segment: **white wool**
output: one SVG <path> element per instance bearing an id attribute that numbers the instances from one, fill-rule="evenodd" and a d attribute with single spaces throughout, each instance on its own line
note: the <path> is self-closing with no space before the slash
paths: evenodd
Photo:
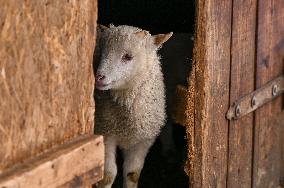
<path id="1" fill-rule="evenodd" d="M 115 89 L 111 89 L 110 92 L 102 91 L 96 91 L 98 96 L 96 102 L 96 132 L 104 135 L 117 137 L 120 143 L 119 147 L 126 148 L 135 144 L 141 140 L 156 137 L 159 133 L 162 126 L 164 126 L 166 116 L 165 113 L 165 95 L 163 78 L 159 58 L 157 54 L 157 48 L 154 44 L 150 34 L 146 36 L 144 41 L 138 41 L 134 34 L 136 32 L 141 30 L 141 29 L 129 26 L 117 26 L 119 27 L 110 26 L 109 32 L 103 36 L 107 35 L 108 39 L 103 45 L 108 45 L 107 48 L 112 49 L 113 54 L 121 48 L 119 44 L 123 44 L 125 41 L 128 42 L 128 46 L 133 46 L 131 50 L 142 50 L 146 53 L 138 54 L 145 56 L 138 58 L 147 62 L 134 62 L 139 65 L 135 67 L 135 74 L 132 75 L 126 84 L 129 88 Z M 100 56 L 106 57 L 105 53 Z M 103 59 L 100 63 L 104 63 Z M 118 39 L 120 43 L 116 42 Z M 118 74 L 124 74 L 122 72 Z"/>
<path id="2" fill-rule="evenodd" d="M 138 28 L 124 25 L 116 27 L 111 25 L 110 27 L 98 31 L 95 63 L 100 63 L 96 74 L 104 76 L 102 89 L 96 91 L 96 123 L 95 128 L 96 134 L 100 134 L 104 135 L 106 151 L 105 162 L 105 172 L 104 179 L 98 186 L 106 188 L 111 187 L 117 172 L 115 160 L 116 147 L 123 149 L 124 157 L 124 187 L 129 188 L 133 188 L 137 187 L 137 182 L 134 177 L 138 177 L 143 167 L 146 154 L 165 123 L 166 116 L 165 109 L 165 89 L 159 57 L 157 53 L 161 43 L 168 39 L 155 43 L 155 36 L 151 36 L 149 32 L 143 31 Z M 129 54 L 132 58 L 127 61 L 122 61 L 124 54 Z M 159 39 L 162 39 L 160 34 Z M 139 31 L 141 35 L 137 34 Z"/>

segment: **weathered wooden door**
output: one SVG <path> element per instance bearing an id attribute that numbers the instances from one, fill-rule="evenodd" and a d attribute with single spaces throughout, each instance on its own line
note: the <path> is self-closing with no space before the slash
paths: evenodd
<path id="1" fill-rule="evenodd" d="M 0 187 L 4 188 L 91 187 L 91 184 L 102 178 L 104 155 L 104 147 L 101 136 L 93 136 L 93 129 L 94 103 L 93 99 L 94 79 L 92 65 L 92 59 L 94 50 L 97 13 L 97 0 L 70 1 L 44 0 L 28 0 L 24 1 L 0 0 Z"/>
<path id="2" fill-rule="evenodd" d="M 284 187 L 284 102 L 283 97 L 284 81 L 283 77 L 284 73 L 284 0 L 197 0 L 196 31 L 193 71 L 189 79 L 190 86 L 188 91 L 185 123 L 187 127 L 189 140 L 189 161 L 188 165 L 193 187 Z"/>

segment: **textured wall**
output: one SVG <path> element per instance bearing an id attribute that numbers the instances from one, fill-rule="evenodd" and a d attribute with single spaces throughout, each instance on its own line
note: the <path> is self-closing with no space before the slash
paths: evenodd
<path id="1" fill-rule="evenodd" d="M 0 0 L 0 125 L 0 172 L 14 164 L 39 153 L 48 148 L 83 134 L 92 134 L 94 105 L 93 96 L 94 79 L 92 65 L 92 59 L 95 41 L 95 24 L 97 16 L 97 9 L 96 0 L 69 0 L 65 1 L 51 0 Z"/>

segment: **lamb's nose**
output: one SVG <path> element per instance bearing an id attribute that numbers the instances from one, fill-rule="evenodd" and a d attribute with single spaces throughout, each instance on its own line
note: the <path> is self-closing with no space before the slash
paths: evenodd
<path id="1" fill-rule="evenodd" d="M 98 82 L 99 81 L 103 81 L 105 78 L 105 76 L 100 74 L 96 76 Z"/>

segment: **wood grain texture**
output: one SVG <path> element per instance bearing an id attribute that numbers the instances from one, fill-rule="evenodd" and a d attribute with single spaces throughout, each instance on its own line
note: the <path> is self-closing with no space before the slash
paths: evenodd
<path id="1" fill-rule="evenodd" d="M 98 166 L 83 174 L 80 174 L 80 176 L 76 176 L 70 181 L 56 188 L 79 188 L 77 187 L 84 188 L 92 188 L 92 185 L 94 185 L 100 181 L 102 179 L 103 175 L 103 165 L 99 166 Z"/>
<path id="2" fill-rule="evenodd" d="M 280 187 L 284 187 L 284 144 L 282 144 L 281 153 L 281 162 L 280 166 L 281 164 L 280 169 L 281 169 L 280 176 L 281 174 L 280 179 Z M 281 143 L 284 143 L 284 127 L 282 127 L 282 132 Z M 282 117 L 283 119 L 279 121 L 282 121 L 282 124 L 284 124 L 283 121 L 284 123 L 284 110 L 282 113 Z M 283 107 L 284 109 L 284 105 L 283 103 Z"/>
<path id="3" fill-rule="evenodd" d="M 228 122 L 225 117 L 226 112 L 229 106 L 229 91 L 230 69 L 230 52 L 231 30 L 231 13 L 232 4 L 231 0 L 224 0 L 220 1 L 214 0 L 199 0 L 197 3 L 197 20 L 194 55 L 194 59 L 196 66 L 195 70 L 196 72 L 195 121 L 195 159 L 194 168 L 193 187 L 226 187 L 227 165 Z"/>
<path id="4" fill-rule="evenodd" d="M 189 187 L 193 187 L 195 181 L 193 181 L 195 165 L 195 155 L 196 157 L 195 150 L 195 90 L 196 86 L 195 67 L 195 63 L 194 65 L 193 63 L 192 70 L 189 75 L 188 80 L 188 86 L 187 90 L 188 94 L 185 96 L 187 97 L 185 113 L 185 121 L 186 131 L 188 146 L 188 151 L 186 164 L 185 169 L 187 174 L 190 178 L 189 179 Z"/>
<path id="5" fill-rule="evenodd" d="M 92 65 L 92 60 L 95 41 L 96 13 L 96 0 L 72 1 L 42 0 L 27 0 L 23 1 L 17 0 L 0 0 L 0 125 L 0 173 L 14 164 L 25 160 L 42 152 L 47 149 L 70 140 L 80 135 L 93 133 L 93 126 L 94 104 L 93 97 L 94 79 Z"/>
<path id="6" fill-rule="evenodd" d="M 283 121 L 283 117 L 281 117 L 281 112 L 283 112 L 283 95 L 265 105 L 256 111 L 255 115 L 255 130 L 254 141 L 255 147 L 254 152 L 253 187 L 277 187 L 281 185 L 281 180 L 283 177 L 283 171 L 281 168 L 283 161 L 281 157 L 282 146 L 283 144 L 283 129 L 284 125 Z M 274 78 L 284 73 L 283 67 L 284 51 L 284 1 L 276 0 L 267 1 L 265 0 L 258 0 L 258 24 L 257 43 L 256 88 L 260 87 Z"/>
<path id="7" fill-rule="evenodd" d="M 42 188 L 46 187 L 50 188 L 63 187 L 80 187 L 87 183 L 94 183 L 94 181 L 102 180 L 104 160 L 104 151 L 103 136 L 92 136 L 62 145 L 50 151 L 20 165 L 0 176 L 0 187 L 11 188 Z"/>
<path id="8" fill-rule="evenodd" d="M 257 0 L 247 0 L 245 1 L 233 0 L 232 34 L 231 55 L 231 75 L 230 98 L 230 103 L 231 105 L 237 100 L 251 92 L 254 91 L 255 77 L 254 71 L 255 63 L 255 43 L 256 21 L 256 14 Z M 228 146 L 229 150 L 228 157 L 228 168 L 227 187 L 236 188 L 245 187 L 243 188 L 251 187 L 253 139 L 253 112 L 235 121 L 230 121 L 229 126 L 229 144 Z"/>

